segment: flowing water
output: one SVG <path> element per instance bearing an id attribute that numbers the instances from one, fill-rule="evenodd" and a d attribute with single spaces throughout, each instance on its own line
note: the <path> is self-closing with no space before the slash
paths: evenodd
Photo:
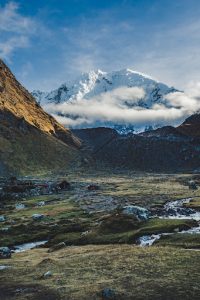
<path id="1" fill-rule="evenodd" d="M 184 204 L 188 204 L 192 199 L 193 198 L 187 198 L 178 200 L 174 201 L 171 201 L 165 204 L 164 209 L 164 214 L 158 218 L 171 219 L 189 219 L 193 220 L 200 221 L 200 211 L 198 211 L 194 209 L 184 207 Z M 153 245 L 155 241 L 159 240 L 162 236 L 168 236 L 173 234 L 175 233 L 163 233 L 159 234 L 155 234 L 143 236 L 138 239 L 139 245 L 142 246 L 149 246 Z M 181 231 L 179 234 L 189 233 L 191 234 L 195 234 L 200 233 L 200 226 L 196 227 L 194 227 L 188 230 Z M 157 215 L 154 217 L 158 217 Z"/>
<path id="2" fill-rule="evenodd" d="M 13 252 L 16 253 L 24 252 L 25 251 L 36 248 L 37 247 L 43 245 L 47 243 L 47 241 L 38 241 L 40 242 L 35 242 L 27 243 L 15 246 L 14 245 L 14 249 Z"/>

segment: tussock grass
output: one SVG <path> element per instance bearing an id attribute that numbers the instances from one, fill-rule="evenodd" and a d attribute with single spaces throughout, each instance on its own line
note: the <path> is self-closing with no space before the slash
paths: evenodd
<path id="1" fill-rule="evenodd" d="M 57 295 L 55 299 L 85 300 L 92 299 L 101 300 L 101 290 L 107 287 L 115 290 L 118 299 L 177 299 L 199 299 L 200 295 L 199 279 L 200 280 L 199 266 L 200 252 L 182 250 L 166 247 L 167 248 L 159 247 L 141 248 L 136 246 L 126 245 L 93 246 L 89 245 L 82 247 L 69 247 L 49 254 L 45 249 L 37 249 L 19 254 L 15 254 L 11 260 L 5 260 L 4 264 L 12 264 L 12 269 L 8 269 L 0 273 L 0 282 L 1 286 L 5 280 L 12 286 L 29 285 L 30 283 L 36 285 L 40 284 L 44 289 L 51 289 Z M 50 270 L 54 276 L 45 279 L 41 279 L 42 274 Z M 19 299 L 26 299 L 27 293 L 26 288 L 20 295 Z"/>

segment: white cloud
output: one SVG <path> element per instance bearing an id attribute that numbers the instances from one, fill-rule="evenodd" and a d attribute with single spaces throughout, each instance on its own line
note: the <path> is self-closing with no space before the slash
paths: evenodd
<path id="1" fill-rule="evenodd" d="M 23 16 L 19 12 L 19 5 L 14 2 L 9 2 L 3 7 L 0 6 L 0 57 L 4 59 L 9 59 L 11 55 L 16 49 L 20 48 L 24 48 L 29 47 L 30 37 L 36 33 L 37 24 L 32 18 Z"/>
<path id="2" fill-rule="evenodd" d="M 35 31 L 35 26 L 34 22 L 31 18 L 23 16 L 18 12 L 19 8 L 19 5 L 15 2 L 8 2 L 4 7 L 0 7 L 0 31 L 11 32 L 22 34 L 29 33 Z"/>
<path id="3" fill-rule="evenodd" d="M 4 59 L 9 59 L 9 58 L 13 51 L 17 48 L 24 48 L 28 46 L 29 45 L 29 41 L 27 37 L 25 36 L 21 36 L 17 37 L 12 37 L 3 42 L 2 43 L 0 39 L 0 57 Z"/>
<path id="4" fill-rule="evenodd" d="M 148 124 L 174 124 L 200 109 L 200 101 L 196 92 L 194 97 L 194 86 L 191 90 L 191 96 L 188 89 L 188 94 L 181 92 L 177 92 L 166 95 L 167 105 L 161 104 L 156 104 L 148 109 L 137 106 L 137 100 L 144 98 L 144 90 L 136 87 L 131 88 L 125 87 L 121 87 L 114 90 L 99 95 L 90 99 L 77 100 L 72 102 L 65 102 L 57 105 L 53 104 L 46 105 L 45 109 L 56 117 L 58 121 L 66 126 L 75 127 L 93 126 L 95 123 L 104 122 L 114 122 L 120 124 L 131 124 L 135 125 Z M 197 82 L 197 86 L 199 89 L 200 84 Z M 134 103 L 134 107 L 130 105 Z M 57 115 L 59 112 L 60 116 Z"/>

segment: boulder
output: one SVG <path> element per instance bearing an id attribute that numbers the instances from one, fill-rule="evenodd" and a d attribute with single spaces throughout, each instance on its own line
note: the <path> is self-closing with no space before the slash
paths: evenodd
<path id="1" fill-rule="evenodd" d="M 66 246 L 65 242 L 61 242 L 61 243 L 55 245 L 50 248 L 49 248 L 48 252 L 50 253 L 61 249 L 66 247 Z"/>
<path id="2" fill-rule="evenodd" d="M 7 247 L 0 247 L 0 259 L 6 259 L 11 258 L 11 250 Z"/>
<path id="3" fill-rule="evenodd" d="M 196 190 L 197 190 L 197 186 L 195 181 L 191 180 L 188 182 L 189 189 Z"/>
<path id="4" fill-rule="evenodd" d="M 51 271 L 47 271 L 47 272 L 43 274 L 43 278 L 48 278 L 52 276 L 52 272 Z"/>
<path id="5" fill-rule="evenodd" d="M 38 206 L 40 207 L 45 206 L 45 201 L 41 201 L 37 203 L 37 207 Z"/>
<path id="6" fill-rule="evenodd" d="M 123 209 L 123 214 L 132 215 L 136 216 L 139 220 L 147 220 L 149 218 L 150 214 L 150 212 L 146 209 L 142 207 L 130 205 L 126 206 L 124 206 Z"/>
<path id="7" fill-rule="evenodd" d="M 86 188 L 90 191 L 94 191 L 99 189 L 99 186 L 98 185 L 93 184 L 91 185 L 90 185 Z"/>
<path id="8" fill-rule="evenodd" d="M 108 299 L 112 300 L 116 299 L 116 296 L 115 291 L 109 288 L 105 288 L 104 290 L 103 288 L 102 294 L 102 298 L 105 300 L 110 300 Z"/>
<path id="9" fill-rule="evenodd" d="M 40 220 L 44 218 L 44 215 L 42 214 L 33 214 L 32 216 L 33 220 Z"/>
<path id="10" fill-rule="evenodd" d="M 59 189 L 64 190 L 69 190 L 71 186 L 70 187 L 70 183 L 65 180 L 61 182 L 58 184 Z"/>
<path id="11" fill-rule="evenodd" d="M 16 210 L 18 210 L 25 209 L 25 205 L 21 203 L 19 203 L 15 205 Z"/>
<path id="12" fill-rule="evenodd" d="M 0 222 L 4 222 L 6 220 L 5 217 L 6 216 L 0 215 Z"/>

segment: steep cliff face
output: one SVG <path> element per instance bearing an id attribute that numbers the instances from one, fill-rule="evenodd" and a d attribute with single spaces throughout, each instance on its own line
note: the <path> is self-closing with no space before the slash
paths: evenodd
<path id="1" fill-rule="evenodd" d="M 23 173 L 35 171 L 39 168 L 41 170 L 47 170 L 58 169 L 61 167 L 65 168 L 77 153 L 80 146 L 80 141 L 67 129 L 61 125 L 51 116 L 46 113 L 38 104 L 33 97 L 16 79 L 12 73 L 2 60 L 0 60 L 0 174 L 9 173 Z"/>

